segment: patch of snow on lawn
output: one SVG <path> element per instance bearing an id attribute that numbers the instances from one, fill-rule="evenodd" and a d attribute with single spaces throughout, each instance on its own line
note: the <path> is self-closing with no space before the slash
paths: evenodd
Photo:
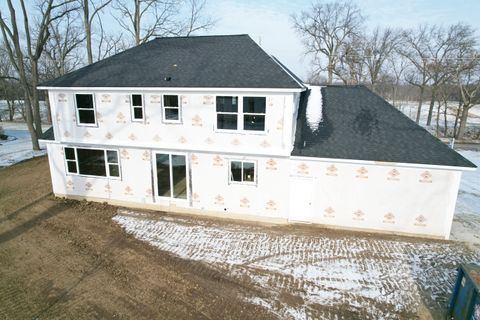
<path id="1" fill-rule="evenodd" d="M 321 86 L 309 86 L 310 92 L 308 99 L 306 112 L 306 116 L 308 125 L 313 132 L 318 129 L 319 125 L 323 120 L 323 103 L 321 91 Z"/>
<path id="2" fill-rule="evenodd" d="M 0 122 L 0 124 L 4 129 L 4 134 L 10 137 L 6 140 L 0 140 L 0 167 L 10 166 L 21 161 L 46 154 L 45 144 L 41 143 L 40 146 L 43 150 L 35 151 L 32 150 L 31 137 L 25 123 L 11 122 Z"/>
<path id="3" fill-rule="evenodd" d="M 455 277 L 457 263 L 479 261 L 480 257 L 461 244 L 429 241 L 388 240 L 348 236 L 332 238 L 321 233 L 315 236 L 280 232 L 269 232 L 259 228 L 239 225 L 207 223 L 200 220 L 166 217 L 133 215 L 127 210 L 120 210 L 113 219 L 130 234 L 162 250 L 170 252 L 182 258 L 200 261 L 225 274 L 238 279 L 249 279 L 262 295 L 250 300 L 270 309 L 282 318 L 306 319 L 311 318 L 329 319 L 343 314 L 348 319 L 353 313 L 365 318 L 415 318 L 422 303 L 438 311 L 446 306 Z"/>
<path id="4" fill-rule="evenodd" d="M 475 214 L 480 215 L 480 151 L 460 150 L 459 153 L 472 162 L 478 167 L 475 171 L 471 171 L 463 172 L 462 175 L 457 202 L 456 211 L 455 209 L 456 214 Z"/>

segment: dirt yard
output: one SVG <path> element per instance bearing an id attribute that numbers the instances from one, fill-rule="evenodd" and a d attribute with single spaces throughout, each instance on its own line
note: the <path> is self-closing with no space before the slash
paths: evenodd
<path id="1" fill-rule="evenodd" d="M 246 295 L 256 295 L 256 290 L 225 276 L 201 263 L 184 260 L 150 246 L 128 235 L 112 219 L 117 209 L 107 205 L 53 199 L 51 192 L 48 164 L 45 156 L 0 170 L 0 319 L 90 319 L 95 318 L 118 319 L 207 319 L 276 318 L 265 309 L 247 302 L 242 298 Z"/>
<path id="2" fill-rule="evenodd" d="M 42 157 L 0 170 L 0 319 L 102 318 L 113 319 L 306 319 L 438 319 L 445 310 L 458 262 L 480 262 L 480 256 L 462 243 L 416 239 L 327 230 L 305 226 L 270 226 L 177 216 L 156 212 L 138 212 L 105 205 L 56 199 L 52 196 L 47 159 Z"/>

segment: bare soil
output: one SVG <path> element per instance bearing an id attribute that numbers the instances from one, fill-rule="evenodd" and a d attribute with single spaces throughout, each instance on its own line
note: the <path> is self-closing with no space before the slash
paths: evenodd
<path id="1" fill-rule="evenodd" d="M 52 196 L 48 163 L 44 156 L 0 170 L 0 319 L 54 319 L 58 318 L 81 319 L 103 318 L 108 319 L 263 319 L 275 318 L 265 308 L 248 303 L 242 298 L 246 295 L 255 295 L 255 289 L 246 283 L 237 282 L 199 262 L 183 260 L 153 247 L 128 235 L 111 219 L 116 214 L 116 208 L 108 205 L 56 199 Z"/>

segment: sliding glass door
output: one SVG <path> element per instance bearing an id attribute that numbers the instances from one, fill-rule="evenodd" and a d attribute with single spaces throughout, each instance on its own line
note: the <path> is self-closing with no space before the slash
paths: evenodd
<path id="1" fill-rule="evenodd" d="M 156 153 L 156 173 L 157 195 L 161 197 L 167 197 L 181 199 L 187 199 L 187 177 L 186 156 L 184 155 L 161 153 Z"/>

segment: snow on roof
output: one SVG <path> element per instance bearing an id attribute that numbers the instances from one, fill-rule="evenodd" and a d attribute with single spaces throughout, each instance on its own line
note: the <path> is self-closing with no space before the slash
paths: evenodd
<path id="1" fill-rule="evenodd" d="M 323 120 L 323 106 L 321 88 L 323 87 L 319 86 L 307 85 L 307 87 L 311 90 L 307 104 L 306 115 L 307 124 L 312 131 L 318 130 L 319 125 Z"/>

